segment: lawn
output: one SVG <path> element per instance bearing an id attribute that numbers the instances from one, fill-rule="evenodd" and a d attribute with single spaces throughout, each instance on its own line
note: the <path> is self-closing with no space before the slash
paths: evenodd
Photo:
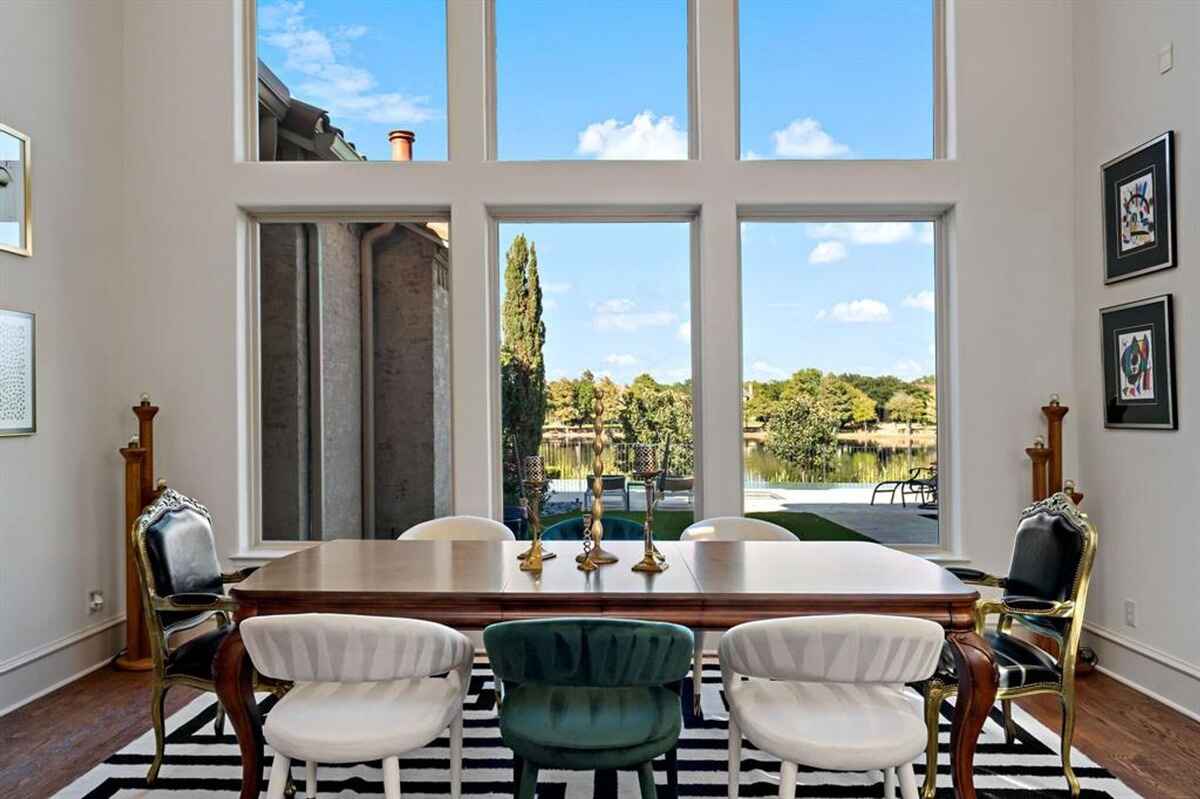
<path id="1" fill-rule="evenodd" d="M 872 541 L 873 539 L 812 513 L 777 511 L 746 514 L 751 518 L 757 518 L 777 524 L 795 533 L 803 541 Z M 693 522 L 693 514 L 689 511 L 659 511 L 654 514 L 655 540 L 677 540 L 684 529 Z M 606 511 L 604 517 L 620 517 L 644 523 L 645 512 Z M 576 512 L 545 517 L 542 521 L 545 528 L 556 523 L 580 515 Z"/>

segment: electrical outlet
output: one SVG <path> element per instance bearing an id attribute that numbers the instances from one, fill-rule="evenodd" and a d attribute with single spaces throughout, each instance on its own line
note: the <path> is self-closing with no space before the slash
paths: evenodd
<path id="1" fill-rule="evenodd" d="M 1136 627 L 1136 603 L 1130 599 L 1124 600 L 1125 624 L 1131 628 Z"/>
<path id="2" fill-rule="evenodd" d="M 92 614 L 99 612 L 104 606 L 105 600 L 103 591 L 97 590 L 93 590 L 88 592 L 88 611 Z"/>

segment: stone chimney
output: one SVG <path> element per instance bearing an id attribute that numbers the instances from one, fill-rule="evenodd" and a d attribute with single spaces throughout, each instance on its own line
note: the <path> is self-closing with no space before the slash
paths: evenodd
<path id="1" fill-rule="evenodd" d="M 394 161 L 412 161 L 413 142 L 415 141 L 415 133 L 408 130 L 391 130 L 388 135 L 392 153 L 391 158 Z"/>

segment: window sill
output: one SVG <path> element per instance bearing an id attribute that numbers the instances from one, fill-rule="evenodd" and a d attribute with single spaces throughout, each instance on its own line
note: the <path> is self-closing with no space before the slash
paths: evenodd
<path id="1" fill-rule="evenodd" d="M 234 562 L 255 565 L 280 559 L 296 552 L 301 551 L 320 544 L 320 540 L 307 542 L 274 542 L 262 543 L 248 549 L 241 550 L 229 556 L 229 560 Z"/>

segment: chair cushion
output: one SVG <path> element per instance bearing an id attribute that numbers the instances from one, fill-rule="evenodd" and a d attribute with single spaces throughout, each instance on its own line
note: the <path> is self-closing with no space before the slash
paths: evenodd
<path id="1" fill-rule="evenodd" d="M 271 709 L 263 726 L 264 738 L 272 748 L 294 759 L 314 760 L 323 763 L 342 763 L 375 760 L 398 755 L 424 746 L 437 738 L 461 709 L 459 682 L 456 672 L 448 676 L 383 682 L 343 683 L 299 683 Z"/>
<path id="2" fill-rule="evenodd" d="M 778 758 L 822 769 L 858 771 L 912 762 L 925 749 L 926 737 L 922 699 L 916 692 L 900 686 L 787 682 L 750 678 L 726 686 L 726 698 L 742 735 L 760 749 Z"/>
<path id="3" fill-rule="evenodd" d="M 189 676 L 204 680 L 213 680 L 213 660 L 217 650 L 230 630 L 230 628 L 218 628 L 184 642 L 171 651 L 166 659 L 165 668 L 167 676 Z"/>
<path id="4" fill-rule="evenodd" d="M 592 768 L 619 767 L 611 763 L 597 766 L 599 753 L 608 752 L 621 762 L 638 763 L 661 754 L 673 746 L 681 731 L 680 695 L 663 687 L 596 687 L 554 686 L 531 683 L 515 687 L 504 696 L 500 714 L 500 728 L 504 742 L 520 755 L 545 766 Z M 643 750 L 648 746 L 655 753 L 647 755 Z M 628 757 L 641 757 L 629 762 Z"/>
<path id="5" fill-rule="evenodd" d="M 995 653 L 999 674 L 999 689 L 1014 689 L 1039 684 L 1058 684 L 1061 680 L 1061 670 L 1049 654 L 1022 639 L 989 631 L 983 636 Z M 956 667 L 952 650 L 948 643 L 943 650 L 935 678 L 947 685 L 957 684 Z"/>

